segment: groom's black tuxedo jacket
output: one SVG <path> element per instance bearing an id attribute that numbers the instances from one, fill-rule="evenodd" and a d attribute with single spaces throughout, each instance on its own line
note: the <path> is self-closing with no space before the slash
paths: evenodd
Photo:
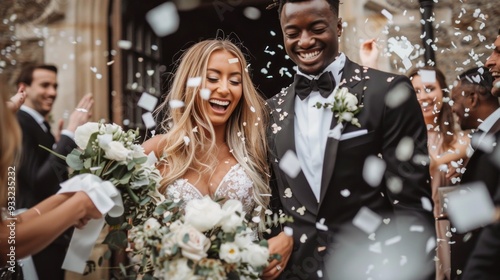
<path id="1" fill-rule="evenodd" d="M 22 151 L 20 163 L 18 170 L 18 191 L 17 202 L 18 208 L 28 208 L 32 207 L 46 198 L 56 193 L 60 188 L 59 184 L 68 178 L 67 164 L 63 160 L 42 149 L 39 145 L 41 145 L 51 149 L 54 144 L 54 140 L 52 136 L 44 131 L 32 116 L 21 110 L 16 114 L 22 131 Z M 76 146 L 75 142 L 70 138 L 62 134 L 61 137 L 54 150 L 57 153 L 65 156 L 71 152 Z"/>
<path id="2" fill-rule="evenodd" d="M 271 111 L 271 118 L 268 133 L 268 140 L 270 147 L 270 160 L 272 175 L 271 184 L 273 195 L 272 203 L 273 207 L 284 209 L 284 213 L 294 218 L 294 222 L 289 224 L 294 230 L 294 250 L 286 270 L 282 275 L 282 279 L 315 279 L 319 269 L 324 275 L 323 258 L 325 254 L 347 259 L 351 263 L 359 260 L 356 250 L 361 254 L 369 253 L 367 242 L 385 241 L 381 237 L 389 238 L 398 235 L 403 237 L 400 242 L 419 244 L 412 256 L 407 256 L 410 261 L 415 262 L 415 258 L 427 261 L 428 268 L 433 269 L 433 250 L 426 250 L 426 242 L 434 237 L 431 192 L 428 167 L 421 163 L 428 158 L 426 129 L 420 107 L 409 79 L 403 76 L 395 75 L 363 67 L 347 59 L 345 65 L 339 86 L 348 88 L 350 92 L 356 95 L 363 107 L 356 116 L 361 124 L 359 128 L 349 123 L 344 123 L 343 134 L 359 130 L 367 129 L 367 134 L 340 141 L 329 137 L 327 142 L 322 172 L 320 198 L 318 203 L 302 170 L 296 178 L 291 178 L 278 168 L 281 157 L 289 150 L 296 151 L 294 135 L 294 113 L 295 93 L 293 84 L 267 101 Z M 375 240 L 366 233 L 353 226 L 352 221 L 362 207 L 366 207 L 386 219 L 378 229 Z M 380 186 L 371 186 L 364 180 L 362 175 L 365 159 L 370 156 L 382 157 L 387 166 Z M 413 159 L 401 161 L 396 158 L 396 149 L 401 139 L 408 137 L 414 140 Z M 395 193 L 388 189 L 388 182 L 402 182 L 402 190 Z M 358 279 L 348 272 L 353 267 L 340 268 L 348 274 L 333 279 Z M 360 261 L 358 266 L 353 269 L 360 271 L 364 280 L 371 275 L 364 274 L 367 269 Z M 425 227 L 424 231 L 410 231 L 411 225 L 420 225 Z M 316 223 L 323 221 L 329 230 L 325 231 L 317 228 Z M 292 197 L 285 195 L 285 189 L 291 189 Z M 336 126 L 336 120 L 333 116 L 331 128 Z M 296 211 L 305 206 L 305 212 Z M 351 253 L 341 253 L 343 248 Z M 399 231 L 395 231 L 396 219 Z M 341 276 L 341 271 L 337 270 L 336 274 Z M 388 106 L 390 102 L 399 104 Z M 367 244 L 365 249 L 360 243 Z"/>

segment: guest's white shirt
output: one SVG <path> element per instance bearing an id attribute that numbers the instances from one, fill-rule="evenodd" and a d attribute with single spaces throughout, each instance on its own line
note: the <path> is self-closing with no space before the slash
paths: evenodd
<path id="1" fill-rule="evenodd" d="M 294 133 L 297 156 L 299 160 L 301 168 L 318 202 L 320 197 L 322 174 L 327 138 L 329 132 L 333 114 L 330 109 L 319 108 L 315 107 L 317 102 L 323 103 L 327 102 L 330 103 L 334 101 L 333 93 L 326 98 L 320 95 L 319 91 L 312 91 L 310 95 L 303 100 L 298 97 L 295 98 Z M 338 57 L 318 76 L 304 74 L 297 70 L 297 74 L 302 75 L 310 79 L 317 79 L 323 73 L 327 71 L 331 71 L 338 87 L 346 59 L 344 54 L 340 53 Z"/>

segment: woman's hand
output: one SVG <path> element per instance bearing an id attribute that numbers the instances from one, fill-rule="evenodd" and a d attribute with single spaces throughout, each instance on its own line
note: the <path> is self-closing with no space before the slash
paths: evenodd
<path id="1" fill-rule="evenodd" d="M 370 67 L 376 69 L 377 69 L 378 60 L 379 54 L 379 50 L 376 43 L 376 39 L 370 39 L 361 44 L 359 52 L 361 63 L 364 66 Z"/>
<path id="2" fill-rule="evenodd" d="M 287 236 L 283 231 L 280 234 L 268 240 L 269 250 L 270 254 L 279 254 L 282 258 L 279 260 L 275 259 L 270 262 L 268 266 L 263 273 L 262 278 L 267 280 L 272 279 L 276 279 L 280 275 L 287 264 L 293 249 L 293 236 Z"/>
<path id="3" fill-rule="evenodd" d="M 25 85 L 20 85 L 17 92 L 14 96 L 11 97 L 9 101 L 7 101 L 7 107 L 14 113 L 15 113 L 19 110 L 21 106 L 24 102 L 26 98 Z"/>

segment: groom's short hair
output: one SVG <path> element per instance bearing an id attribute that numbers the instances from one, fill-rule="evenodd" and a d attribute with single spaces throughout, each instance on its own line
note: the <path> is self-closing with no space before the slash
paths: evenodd
<path id="1" fill-rule="evenodd" d="M 274 0 L 276 5 L 278 6 L 278 12 L 279 16 L 281 16 L 281 12 L 283 8 L 283 6 L 287 3 L 293 3 L 309 1 L 311 0 Z M 338 16 L 339 14 L 339 0 L 323 0 L 329 3 L 329 4 L 333 12 Z"/>

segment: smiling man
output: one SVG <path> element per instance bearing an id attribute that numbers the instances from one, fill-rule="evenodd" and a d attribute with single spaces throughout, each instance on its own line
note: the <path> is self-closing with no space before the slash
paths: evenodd
<path id="1" fill-rule="evenodd" d="M 268 278 L 297 279 L 430 279 L 434 277 L 433 248 L 435 242 L 428 166 L 424 163 L 428 155 L 426 129 L 416 95 L 408 78 L 361 66 L 348 59 L 339 49 L 338 40 L 342 33 L 342 21 L 339 17 L 339 0 L 282 0 L 277 3 L 286 52 L 298 68 L 293 84 L 267 101 L 271 110 L 271 121 L 268 137 L 271 153 L 270 163 L 273 171 L 272 186 L 275 206 L 294 219 L 289 225 L 293 230 L 294 247 L 280 245 L 286 237 L 279 235 L 269 240 L 271 253 L 280 253 L 284 261 L 274 260 L 263 275 Z M 409 155 L 402 157 L 395 151 L 409 140 Z M 294 159 L 298 159 L 299 173 L 288 172 L 287 165 L 294 165 Z M 356 98 L 356 108 L 340 104 L 344 100 L 352 100 Z M 341 99 L 335 87 L 345 88 Z M 406 258 L 408 266 L 399 266 L 401 258 Z M 397 245 L 387 246 L 392 239 Z M 376 251 L 373 247 L 374 243 L 380 245 Z M 286 262 L 291 252 L 290 261 Z"/>
<path id="2" fill-rule="evenodd" d="M 65 161 L 40 148 L 39 145 L 54 149 L 56 153 L 66 156 L 76 147 L 73 136 L 77 127 L 87 122 L 91 116 L 90 112 L 93 104 L 93 99 L 90 94 L 82 98 L 75 111 L 70 115 L 66 129 L 62 131 L 57 143 L 51 131 L 48 118 L 57 96 L 57 68 L 52 65 L 28 65 L 22 69 L 17 81 L 17 86 L 26 90 L 26 101 L 17 113 L 17 117 L 22 131 L 22 155 L 18 169 L 17 184 L 18 195 L 16 199 L 17 208 L 30 208 L 57 192 L 60 188 L 59 184 L 68 178 L 68 171 Z M 39 279 L 64 279 L 64 272 L 61 268 L 65 254 L 71 236 L 68 232 L 62 235 L 46 248 L 33 257 Z"/>

